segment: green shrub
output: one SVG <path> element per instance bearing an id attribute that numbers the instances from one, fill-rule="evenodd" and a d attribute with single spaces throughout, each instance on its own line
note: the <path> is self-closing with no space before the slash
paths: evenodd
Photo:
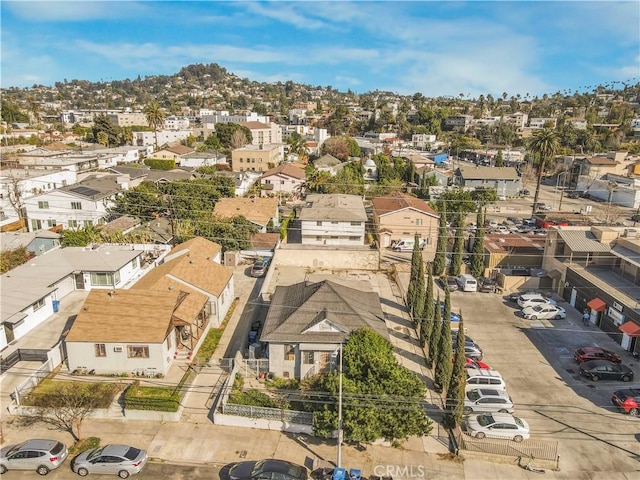
<path id="1" fill-rule="evenodd" d="M 42 381 L 27 395 L 20 400 L 22 404 L 28 406 L 34 406 L 38 407 L 59 405 L 61 398 L 69 397 L 90 399 L 90 403 L 93 408 L 108 408 L 111 404 L 116 394 L 120 391 L 120 387 L 116 384 L 103 382 L 85 382 L 63 381 L 55 381 L 49 378 L 47 378 Z"/>
<path id="2" fill-rule="evenodd" d="M 175 161 L 171 159 L 163 159 L 149 158 L 144 160 L 144 164 L 148 166 L 154 170 L 171 170 L 175 168 Z"/>
<path id="3" fill-rule="evenodd" d="M 85 439 L 77 441 L 76 443 L 69 447 L 69 455 L 73 456 L 87 450 L 97 448 L 100 444 L 100 438 L 96 437 L 90 437 Z"/>
<path id="4" fill-rule="evenodd" d="M 268 381 L 267 384 L 268 388 L 276 390 L 300 390 L 300 381 L 296 379 L 287 379 L 279 377 L 275 377 Z"/>
<path id="5" fill-rule="evenodd" d="M 248 390 L 244 391 L 238 390 L 234 390 L 229 397 L 228 402 L 232 404 L 254 406 L 258 407 L 279 408 L 281 407 L 266 394 L 257 390 Z"/>

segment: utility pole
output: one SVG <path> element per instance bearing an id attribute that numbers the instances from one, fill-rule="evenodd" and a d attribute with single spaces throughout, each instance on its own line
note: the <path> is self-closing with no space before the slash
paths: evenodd
<path id="1" fill-rule="evenodd" d="M 341 466 L 341 447 L 343 439 L 342 420 L 342 343 L 340 343 L 339 348 L 339 388 L 338 411 L 338 430 L 337 453 L 337 467 L 340 468 Z"/>

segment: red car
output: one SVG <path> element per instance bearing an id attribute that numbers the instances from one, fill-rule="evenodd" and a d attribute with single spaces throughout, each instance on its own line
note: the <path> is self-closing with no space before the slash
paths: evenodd
<path id="1" fill-rule="evenodd" d="M 612 397 L 612 403 L 620 408 L 625 412 L 633 416 L 636 416 L 640 414 L 640 389 L 635 388 L 621 390 L 615 391 Z"/>
<path id="2" fill-rule="evenodd" d="M 490 369 L 489 365 L 479 360 L 471 359 L 473 358 L 466 357 L 466 361 L 465 368 L 487 369 Z M 452 359 L 454 364 L 455 362 L 455 355 Z"/>
<path id="3" fill-rule="evenodd" d="M 615 363 L 621 363 L 621 357 L 614 353 L 604 349 L 597 347 L 582 347 L 575 350 L 574 355 L 575 360 L 580 363 L 591 360 L 606 360 Z"/>

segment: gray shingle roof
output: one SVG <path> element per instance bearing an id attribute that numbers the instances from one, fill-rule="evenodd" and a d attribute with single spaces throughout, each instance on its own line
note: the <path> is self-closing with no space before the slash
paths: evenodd
<path id="1" fill-rule="evenodd" d="M 271 299 L 271 303 L 265 322 L 261 338 L 262 342 L 323 343 L 336 343 L 346 340 L 350 333 L 362 327 L 369 327 L 384 337 L 389 338 L 378 294 L 374 292 L 364 292 L 326 280 L 321 282 L 313 283 L 302 282 L 294 285 L 277 287 Z M 320 324 L 334 327 L 329 331 L 320 328 Z"/>

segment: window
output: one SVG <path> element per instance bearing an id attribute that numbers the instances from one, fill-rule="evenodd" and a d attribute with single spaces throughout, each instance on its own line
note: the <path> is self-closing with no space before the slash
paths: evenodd
<path id="1" fill-rule="evenodd" d="M 284 360 L 295 360 L 295 345 L 291 344 L 285 344 L 284 347 Z"/>
<path id="2" fill-rule="evenodd" d="M 33 219 L 32 220 L 32 230 L 38 230 L 42 229 L 42 224 L 41 220 Z"/>
<path id="3" fill-rule="evenodd" d="M 350 225 L 353 226 L 360 226 L 361 224 L 361 222 L 350 222 Z"/>
<path id="4" fill-rule="evenodd" d="M 336 221 L 334 221 L 329 222 L 333 225 L 337 225 L 340 223 Z"/>
<path id="5" fill-rule="evenodd" d="M 127 345 L 127 354 L 128 358 L 149 358 L 149 347 L 145 345 L 146 346 L 141 346 Z"/>
<path id="6" fill-rule="evenodd" d="M 52 219 L 48 220 L 47 221 L 48 227 L 51 228 L 56 226 L 57 224 L 56 220 L 50 220 Z"/>
<path id="7" fill-rule="evenodd" d="M 106 345 L 104 344 L 94 344 L 94 352 L 96 357 L 106 357 Z"/>
<path id="8" fill-rule="evenodd" d="M 280 183 L 282 184 L 280 185 L 282 185 L 286 184 L 285 183 L 284 179 L 283 181 L 282 179 Z"/>
<path id="9" fill-rule="evenodd" d="M 423 219 L 417 218 L 415 221 L 415 225 L 418 226 L 422 226 L 423 224 Z"/>
<path id="10" fill-rule="evenodd" d="M 303 354 L 303 363 L 306 364 L 314 364 L 314 352 L 312 351 L 304 351 Z"/>
<path id="11" fill-rule="evenodd" d="M 85 227 L 92 226 L 93 224 L 92 220 L 85 220 L 84 219 L 83 224 Z"/>
<path id="12" fill-rule="evenodd" d="M 47 201 L 38 201 L 38 208 L 41 209 L 49 209 L 49 202 Z"/>
<path id="13" fill-rule="evenodd" d="M 91 282 L 93 286 L 114 286 L 120 283 L 120 275 L 119 270 L 113 274 L 105 272 L 91 272 Z"/>
<path id="14" fill-rule="evenodd" d="M 318 226 L 322 226 L 322 221 L 317 221 L 316 225 Z"/>
<path id="15" fill-rule="evenodd" d="M 78 226 L 78 221 L 76 220 L 69 220 L 68 223 L 68 227 L 71 228 L 77 228 Z"/>
<path id="16" fill-rule="evenodd" d="M 360 236 L 349 236 L 349 241 L 356 241 L 360 240 Z"/>
<path id="17" fill-rule="evenodd" d="M 71 209 L 77 210 L 81 210 L 82 208 L 82 203 L 80 202 L 71 202 Z"/>
<path id="18" fill-rule="evenodd" d="M 134 269 L 138 267 L 138 257 L 137 257 L 133 259 L 131 263 L 131 267 Z"/>
<path id="19" fill-rule="evenodd" d="M 32 305 L 34 312 L 40 309 L 41 308 L 45 305 L 45 301 L 44 298 L 39 300 Z"/>

